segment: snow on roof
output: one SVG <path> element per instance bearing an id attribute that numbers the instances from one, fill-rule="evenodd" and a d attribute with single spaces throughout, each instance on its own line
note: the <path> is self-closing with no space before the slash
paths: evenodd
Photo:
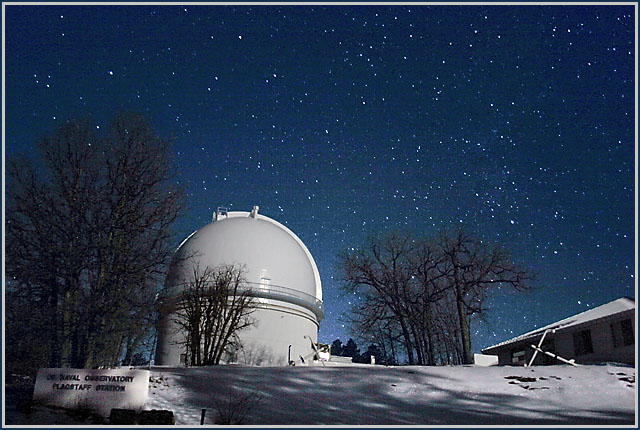
<path id="1" fill-rule="evenodd" d="M 516 337 L 486 348 L 482 350 L 484 352 L 506 345 L 540 335 L 549 329 L 562 330 L 582 324 L 626 311 L 635 309 L 635 300 L 627 297 L 623 297 L 613 301 L 586 311 L 545 326 L 526 333 Z"/>

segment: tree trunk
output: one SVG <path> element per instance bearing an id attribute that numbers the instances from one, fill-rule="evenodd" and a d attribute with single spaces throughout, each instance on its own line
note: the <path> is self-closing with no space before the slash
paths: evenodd
<path id="1" fill-rule="evenodd" d="M 431 319 L 431 307 L 428 303 L 425 309 L 425 313 L 424 317 L 425 321 L 426 345 L 427 365 L 435 365 L 434 349 L 433 334 L 433 325 Z"/>
<path id="2" fill-rule="evenodd" d="M 419 333 L 414 324 L 412 324 L 411 329 L 415 343 L 416 358 L 417 360 L 416 364 L 420 365 L 424 364 L 424 353 L 423 355 L 424 348 L 422 344 L 421 337 Z"/>
<path id="3" fill-rule="evenodd" d="M 60 345 L 60 341 L 61 337 L 59 332 L 61 324 L 59 324 L 58 299 L 59 301 L 58 290 L 55 280 L 51 280 L 49 285 L 52 285 L 52 289 L 50 293 L 48 304 L 50 314 L 49 323 L 50 323 L 49 330 L 49 361 L 48 365 L 51 367 L 60 367 L 61 354 Z"/>
<path id="4" fill-rule="evenodd" d="M 406 323 L 403 318 L 399 318 L 403 336 L 405 342 L 405 346 L 407 351 L 408 361 L 408 365 L 415 365 L 413 350 L 413 346 L 411 341 L 411 337 L 407 328 Z"/>
<path id="5" fill-rule="evenodd" d="M 471 342 L 469 330 L 463 298 L 462 293 L 458 290 L 456 297 L 459 324 L 460 326 L 460 332 L 462 344 L 462 358 L 463 364 L 473 364 L 473 357 L 471 351 Z"/>

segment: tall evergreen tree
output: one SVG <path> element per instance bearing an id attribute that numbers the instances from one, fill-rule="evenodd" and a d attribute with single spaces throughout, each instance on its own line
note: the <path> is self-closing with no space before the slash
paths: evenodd
<path id="1" fill-rule="evenodd" d="M 384 355 L 378 346 L 374 344 L 370 344 L 366 351 L 362 355 L 365 363 L 371 363 L 371 358 L 373 355 L 376 364 L 384 364 L 385 355 Z"/>
<path id="2" fill-rule="evenodd" d="M 351 338 L 350 338 L 345 345 L 343 349 L 343 356 L 347 357 L 351 357 L 355 359 L 359 357 L 360 352 L 358 347 L 355 341 Z"/>
<path id="3" fill-rule="evenodd" d="M 331 345 L 331 354 L 337 356 L 342 356 L 343 354 L 343 347 L 342 343 L 340 339 L 335 339 Z"/>

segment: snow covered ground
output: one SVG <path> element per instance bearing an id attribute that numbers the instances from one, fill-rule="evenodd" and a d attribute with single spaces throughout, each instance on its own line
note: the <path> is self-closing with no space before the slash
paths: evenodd
<path id="1" fill-rule="evenodd" d="M 361 365 L 341 366 L 330 363 L 323 367 L 250 367 L 233 365 L 202 368 L 152 368 L 146 409 L 167 409 L 174 412 L 176 424 L 190 427 L 200 425 L 201 410 L 206 407 L 205 424 L 213 426 L 222 407 L 230 405 L 248 407 L 243 425 L 397 425 L 511 425 L 518 426 L 541 425 L 612 425 L 632 427 L 635 422 L 637 392 L 634 368 L 614 365 L 589 366 L 491 367 L 462 366 L 452 367 L 392 367 Z M 40 425 L 44 424 L 79 425 L 99 424 L 89 417 L 79 417 L 67 412 L 38 406 L 26 416 L 7 404 L 6 424 Z"/>
<path id="2" fill-rule="evenodd" d="M 199 425 L 202 408 L 207 408 L 205 424 L 214 424 L 216 416 L 216 402 L 232 403 L 242 395 L 249 398 L 250 408 L 243 424 L 254 425 L 535 425 L 632 425 L 635 421 L 636 390 L 635 369 L 616 365 L 590 366 L 552 366 L 528 368 L 459 366 L 455 367 L 431 367 L 335 366 L 322 367 L 283 367 L 275 368 L 232 366 L 221 366 L 206 368 L 152 368 L 152 377 L 146 409 L 169 409 L 174 411 L 177 425 Z"/>

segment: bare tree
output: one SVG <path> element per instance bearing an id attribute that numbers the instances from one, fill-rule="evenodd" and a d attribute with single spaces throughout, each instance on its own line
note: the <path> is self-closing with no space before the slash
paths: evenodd
<path id="1" fill-rule="evenodd" d="M 131 114 L 121 114 L 113 120 L 106 136 L 98 136 L 88 121 L 69 121 L 40 140 L 39 145 L 41 160 L 16 159 L 7 163 L 6 269 L 11 281 L 11 305 L 28 304 L 41 321 L 33 326 L 38 338 L 46 341 L 47 361 L 41 365 L 84 367 L 117 365 L 124 356 L 131 357 L 150 329 L 155 293 L 172 253 L 171 227 L 182 209 L 182 193 L 175 183 L 169 142 L 156 136 L 144 118 Z M 28 341 L 7 332 L 12 342 Z"/>
<path id="2" fill-rule="evenodd" d="M 358 338 L 377 346 L 384 356 L 383 364 L 397 363 L 398 359 L 398 353 L 403 344 L 400 328 L 392 314 L 388 310 L 385 315 L 368 314 L 364 307 L 355 306 L 352 310 L 353 314 L 349 322 L 352 330 Z"/>
<path id="3" fill-rule="evenodd" d="M 414 340 L 412 336 L 406 297 L 411 288 L 411 266 L 409 257 L 414 245 L 410 234 L 394 233 L 382 238 L 370 238 L 363 247 L 342 254 L 339 258 L 339 264 L 344 282 L 344 287 L 347 293 L 354 293 L 362 298 L 360 302 L 361 308 L 356 312 L 370 319 L 374 319 L 385 314 L 387 310 L 394 314 L 400 329 L 410 365 L 415 363 L 415 349 Z M 365 326 L 372 325 L 364 319 Z"/>
<path id="4" fill-rule="evenodd" d="M 239 347 L 238 332 L 254 324 L 251 315 L 256 307 L 251 291 L 246 285 L 242 269 L 229 265 L 214 268 L 208 267 L 201 269 L 198 264 L 193 264 L 191 279 L 182 285 L 182 291 L 176 305 L 175 322 L 185 335 L 185 343 L 190 365 L 218 365 L 223 357 Z"/>
<path id="5" fill-rule="evenodd" d="M 439 303 L 446 295 L 450 288 L 446 278 L 446 273 L 443 273 L 443 259 L 436 242 L 430 237 L 415 239 L 415 245 L 409 257 L 411 268 L 411 293 L 406 298 L 412 330 L 420 363 L 431 365 L 436 363 L 438 346 L 434 334 L 434 326 L 436 315 L 441 309 Z"/>
<path id="6" fill-rule="evenodd" d="M 443 230 L 436 236 L 416 239 L 409 234 L 394 233 L 390 235 L 372 238 L 362 247 L 340 254 L 339 267 L 342 271 L 345 292 L 356 297 L 351 314 L 351 323 L 358 336 L 377 345 L 384 351 L 388 345 L 393 349 L 394 339 L 399 339 L 404 347 L 409 364 L 459 364 L 472 362 L 470 327 L 472 319 L 484 317 L 486 297 L 494 287 L 508 286 L 521 290 L 528 289 L 532 276 L 530 272 L 512 262 L 508 253 L 501 247 L 489 244 L 458 229 L 454 231 Z"/>
<path id="7" fill-rule="evenodd" d="M 439 236 L 440 247 L 445 260 L 443 272 L 446 276 L 454 294 L 462 347 L 462 359 L 464 364 L 473 364 L 473 357 L 471 349 L 470 318 L 475 315 L 482 316 L 485 312 L 485 303 L 488 293 L 494 288 L 506 286 L 519 290 L 525 290 L 530 288 L 529 281 L 533 280 L 533 275 L 529 270 L 514 263 L 505 249 L 498 245 L 488 243 L 467 233 L 462 227 L 452 231 L 442 230 Z"/>
<path id="8" fill-rule="evenodd" d="M 385 343 L 392 347 L 395 339 L 400 339 L 405 349 L 409 364 L 434 364 L 436 360 L 434 354 L 435 344 L 433 323 L 436 304 L 446 293 L 450 287 L 442 270 L 442 257 L 434 241 L 428 238 L 416 239 L 411 234 L 395 232 L 389 235 L 371 238 L 364 247 L 342 255 L 340 263 L 347 292 L 356 293 L 359 298 L 352 311 L 354 321 L 353 325 L 364 339 L 370 341 L 373 335 L 381 336 L 375 344 L 385 351 Z"/>

